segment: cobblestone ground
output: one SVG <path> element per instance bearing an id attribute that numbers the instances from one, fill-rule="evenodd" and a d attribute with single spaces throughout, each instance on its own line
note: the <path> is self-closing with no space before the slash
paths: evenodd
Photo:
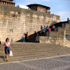
<path id="1" fill-rule="evenodd" d="M 29 61 L 25 61 L 21 62 L 10 63 L 0 64 L 0 70 L 70 70 L 70 56 L 63 56 L 54 58 L 45 59 L 41 59 Z"/>

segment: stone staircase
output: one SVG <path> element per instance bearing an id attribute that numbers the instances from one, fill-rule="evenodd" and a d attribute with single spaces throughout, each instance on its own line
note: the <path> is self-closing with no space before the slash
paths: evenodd
<path id="1" fill-rule="evenodd" d="M 49 43 L 54 44 L 52 43 L 57 44 L 63 46 L 65 46 L 70 47 L 70 40 L 68 40 L 66 39 L 66 35 L 69 35 L 70 38 L 70 21 L 68 22 L 67 20 L 66 22 L 62 22 L 55 24 L 54 25 L 56 29 L 54 30 L 56 31 L 53 31 L 53 27 L 52 29 L 50 25 L 51 30 L 52 30 L 49 34 L 49 36 L 46 36 L 46 31 L 45 34 L 41 34 L 40 32 L 42 31 L 38 31 L 37 34 L 40 36 L 38 37 L 39 41 L 37 42 L 36 41 L 35 34 L 30 35 L 27 42 L 35 43 Z M 24 39 L 22 39 L 16 42 L 24 42 L 22 40 Z"/>
<path id="2" fill-rule="evenodd" d="M 9 57 L 9 61 L 15 61 L 28 60 L 40 58 L 50 57 L 55 56 L 63 55 L 70 54 L 70 48 L 64 47 L 57 45 L 53 44 L 49 44 L 41 43 L 43 44 L 39 43 L 14 43 L 12 44 L 11 44 L 13 51 L 13 57 Z M 0 63 L 3 62 L 5 62 L 4 59 L 5 54 L 4 53 L 2 50 L 3 50 L 2 46 L 1 44 L 0 51 Z"/>
<path id="3" fill-rule="evenodd" d="M 40 36 L 40 43 L 52 43 L 62 45 L 60 46 L 65 46 L 70 47 L 70 40 L 67 40 L 66 36 L 68 35 L 70 39 L 70 22 L 69 22 L 67 23 L 66 23 L 64 27 L 62 27 L 58 26 L 58 31 L 51 31 L 49 37 L 47 36 Z"/>

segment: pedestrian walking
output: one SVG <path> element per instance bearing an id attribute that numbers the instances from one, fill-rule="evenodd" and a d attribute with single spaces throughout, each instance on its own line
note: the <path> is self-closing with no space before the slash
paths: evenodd
<path id="1" fill-rule="evenodd" d="M 6 40 L 3 46 L 3 50 L 5 53 L 5 57 L 7 62 L 8 61 L 8 57 L 10 53 L 10 50 L 12 50 L 9 40 L 9 38 L 6 38 Z"/>
<path id="2" fill-rule="evenodd" d="M 25 32 L 22 37 L 22 42 L 25 42 Z"/>

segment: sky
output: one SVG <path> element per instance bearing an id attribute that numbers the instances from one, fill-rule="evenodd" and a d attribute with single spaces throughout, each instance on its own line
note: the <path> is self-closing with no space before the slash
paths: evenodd
<path id="1" fill-rule="evenodd" d="M 14 0 L 16 4 L 16 6 L 19 5 L 23 5 L 21 6 L 25 5 L 37 3 L 40 4 L 51 7 L 51 10 L 50 10 L 52 14 L 55 14 L 60 16 L 61 21 L 66 21 L 68 17 L 69 19 L 70 17 L 70 0 Z"/>

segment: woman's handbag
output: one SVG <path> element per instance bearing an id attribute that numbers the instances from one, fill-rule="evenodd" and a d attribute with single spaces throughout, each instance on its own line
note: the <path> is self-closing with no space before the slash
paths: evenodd
<path id="1" fill-rule="evenodd" d="M 13 52 L 11 50 L 9 56 L 13 56 Z"/>

